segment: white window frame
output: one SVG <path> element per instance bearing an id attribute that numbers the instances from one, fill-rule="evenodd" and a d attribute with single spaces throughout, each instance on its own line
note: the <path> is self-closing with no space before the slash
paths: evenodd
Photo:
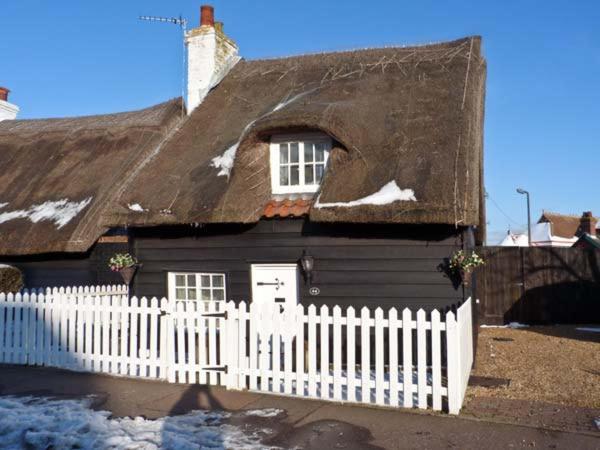
<path id="1" fill-rule="evenodd" d="M 328 134 L 313 132 L 311 133 L 304 133 L 272 136 L 270 144 L 271 185 L 273 194 L 290 194 L 313 193 L 317 192 L 320 186 L 320 182 L 313 184 L 305 184 L 305 172 L 304 149 L 305 142 L 315 142 L 327 144 L 324 156 L 324 172 L 326 169 L 329 156 L 332 146 L 332 141 Z M 299 171 L 299 178 L 300 184 L 296 186 L 282 186 L 280 183 L 280 155 L 279 148 L 280 144 L 285 143 L 289 144 L 297 142 L 299 145 L 299 153 L 298 157 Z"/>
<path id="2" fill-rule="evenodd" d="M 225 273 L 219 272 L 189 272 L 181 271 L 179 272 L 168 272 L 168 294 L 170 299 L 177 300 L 176 290 L 178 286 L 176 284 L 176 276 L 180 275 L 188 277 L 191 275 L 195 276 L 196 282 L 196 288 L 197 298 L 195 299 L 178 300 L 179 301 L 215 302 L 226 302 L 227 298 L 227 286 L 226 288 L 227 277 Z M 212 277 L 214 276 L 223 276 L 223 287 L 212 287 Z M 201 294 L 202 289 L 210 289 L 211 295 L 211 300 L 204 300 L 201 298 L 202 292 Z M 209 287 L 202 287 L 202 276 L 210 276 L 211 284 Z M 223 290 L 223 299 L 221 300 L 214 299 L 213 290 Z M 187 286 L 187 278 L 186 279 L 186 285 L 185 289 L 189 289 Z"/>

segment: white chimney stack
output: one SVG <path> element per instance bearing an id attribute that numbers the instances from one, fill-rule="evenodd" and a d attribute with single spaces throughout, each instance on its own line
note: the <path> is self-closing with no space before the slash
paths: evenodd
<path id="1" fill-rule="evenodd" d="M 187 108 L 189 114 L 201 103 L 210 90 L 220 82 L 229 71 L 240 59 L 237 45 L 223 33 L 223 24 L 214 21 L 214 8 L 204 4 L 201 8 L 200 27 L 190 30 L 186 36 L 186 41 L 188 56 L 188 77 Z"/>
<path id="2" fill-rule="evenodd" d="M 0 87 L 0 121 L 7 120 L 12 120 L 16 119 L 19 109 L 16 105 L 8 102 L 8 97 L 10 90 L 4 87 Z"/>

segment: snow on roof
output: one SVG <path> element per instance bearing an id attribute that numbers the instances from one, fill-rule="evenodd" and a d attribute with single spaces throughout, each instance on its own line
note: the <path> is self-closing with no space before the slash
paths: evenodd
<path id="1" fill-rule="evenodd" d="M 128 209 L 135 212 L 143 212 L 148 211 L 142 207 L 139 203 L 131 203 L 133 204 L 128 204 Z"/>
<path id="2" fill-rule="evenodd" d="M 33 223 L 37 223 L 41 221 L 53 221 L 58 229 L 60 229 L 70 222 L 76 216 L 91 202 L 92 197 L 89 197 L 79 202 L 73 201 L 66 199 L 55 201 L 47 201 L 41 204 L 34 205 L 25 210 L 16 210 L 0 213 L 0 224 L 15 219 L 28 219 Z"/>
<path id="3" fill-rule="evenodd" d="M 360 199 L 348 202 L 320 203 L 320 195 L 315 204 L 314 207 L 319 208 L 344 207 L 351 207 L 363 205 L 385 205 L 390 204 L 396 201 L 417 201 L 413 189 L 400 189 L 394 179 L 385 185 L 377 192 Z"/>

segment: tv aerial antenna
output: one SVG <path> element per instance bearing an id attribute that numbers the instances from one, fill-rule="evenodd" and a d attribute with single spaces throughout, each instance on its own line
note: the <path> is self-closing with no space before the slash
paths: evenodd
<path id="1" fill-rule="evenodd" d="M 187 30 L 187 20 L 180 15 L 179 17 L 169 17 L 151 16 L 139 16 L 139 20 L 146 21 L 155 22 L 170 23 L 179 26 L 182 32 L 182 84 L 181 88 L 182 104 L 181 113 L 183 119 L 185 112 L 184 113 L 185 103 L 185 69 L 186 59 L 185 38 Z"/>

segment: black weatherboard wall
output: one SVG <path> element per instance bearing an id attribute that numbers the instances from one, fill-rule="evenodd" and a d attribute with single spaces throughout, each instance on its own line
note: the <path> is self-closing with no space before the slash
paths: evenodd
<path id="1" fill-rule="evenodd" d="M 123 284 L 122 279 L 119 274 L 111 272 L 107 264 L 110 257 L 115 253 L 128 251 L 130 246 L 126 243 L 97 243 L 86 253 L 52 253 L 36 255 L 13 257 L 0 257 L 0 262 L 16 266 L 23 272 L 25 288 L 53 287 L 80 286 L 116 284 Z"/>
<path id="2" fill-rule="evenodd" d="M 455 289 L 450 281 L 438 267 L 450 254 L 462 246 L 462 232 L 449 226 L 428 225 L 416 226 L 394 225 L 329 225 L 312 223 L 299 219 L 264 220 L 252 225 L 209 225 L 198 228 L 185 226 L 137 229 L 133 231 L 134 252 L 142 264 L 134 280 L 134 293 L 140 296 L 167 296 L 167 272 L 172 271 L 222 272 L 227 276 L 227 300 L 250 300 L 250 264 L 255 263 L 297 262 L 304 249 L 315 258 L 315 267 L 312 285 L 321 289 L 318 296 L 310 295 L 308 285 L 301 279 L 301 301 L 305 304 L 323 304 L 347 306 L 422 307 L 427 310 L 447 307 L 463 299 L 462 289 Z"/>

